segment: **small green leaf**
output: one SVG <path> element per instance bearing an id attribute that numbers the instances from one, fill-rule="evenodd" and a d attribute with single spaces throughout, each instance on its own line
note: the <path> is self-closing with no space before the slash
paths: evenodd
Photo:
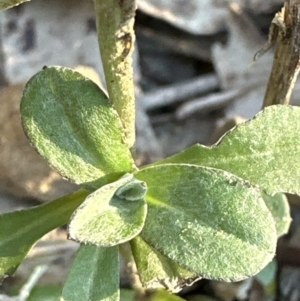
<path id="1" fill-rule="evenodd" d="M 2 10 L 10 8 L 14 6 L 20 5 L 20 4 L 31 0 L 0 0 L 0 10 Z"/>
<path id="2" fill-rule="evenodd" d="M 273 259 L 269 264 L 256 275 L 255 276 L 255 277 L 259 282 L 265 286 L 269 285 L 271 282 L 275 281 L 276 277 L 277 267 L 277 263 L 275 259 Z"/>
<path id="3" fill-rule="evenodd" d="M 229 281 L 237 281 L 258 273 L 274 256 L 277 238 L 276 231 L 273 218 L 264 201 L 259 190 L 252 187 L 248 183 L 225 171 L 195 165 L 183 164 L 165 164 L 151 167 L 136 172 L 136 178 L 145 181 L 149 187 L 146 197 L 148 205 L 148 212 L 146 221 L 140 236 L 149 244 L 163 254 L 181 266 L 205 278 Z"/>
<path id="4" fill-rule="evenodd" d="M 112 246 L 128 241 L 140 233 L 145 222 L 147 211 L 147 205 L 144 197 L 147 187 L 145 183 L 134 178 L 132 174 L 127 174 L 115 182 L 104 186 L 92 193 L 78 209 L 74 213 L 71 219 L 68 230 L 70 238 L 80 242 L 92 244 L 105 247 Z"/>
<path id="5" fill-rule="evenodd" d="M 62 293 L 61 301 L 119 301 L 119 272 L 118 251 L 118 247 L 103 248 L 91 245 L 81 245 L 77 253 L 68 276 L 64 287 Z"/>
<path id="6" fill-rule="evenodd" d="M 140 181 L 136 179 L 132 176 L 132 175 L 128 174 L 126 176 L 128 180 L 128 182 L 127 182 L 121 186 L 116 190 L 115 194 L 118 198 L 123 199 L 127 201 L 138 201 L 144 198 L 146 194 L 147 190 L 147 186 L 145 182 Z"/>
<path id="7" fill-rule="evenodd" d="M 61 286 L 55 285 L 41 285 L 43 286 L 38 286 L 34 287 L 26 301 L 55 301 L 59 300 L 59 298 L 61 294 Z"/>
<path id="8" fill-rule="evenodd" d="M 123 139 L 123 130 L 120 119 L 108 98 L 95 83 L 71 69 L 60 67 L 49 67 L 32 77 L 25 88 L 21 104 L 21 111 L 24 129 L 33 144 L 44 158 L 59 172 L 65 177 L 71 179 L 78 184 L 84 184 L 95 189 L 116 179 L 123 174 L 134 170 L 134 163 L 129 150 Z M 103 177 L 109 174 L 109 180 Z"/>
<path id="9" fill-rule="evenodd" d="M 224 136 L 217 145 L 211 147 L 207 147 L 197 144 L 171 157 L 155 163 L 155 164 L 176 163 L 183 163 L 194 164 L 221 169 L 234 174 L 248 181 L 253 185 L 258 185 L 271 195 L 277 192 L 286 192 L 300 194 L 300 126 L 300 107 L 281 105 L 274 105 L 266 108 L 252 119 L 242 124 L 238 125 Z"/>
<path id="10" fill-rule="evenodd" d="M 130 243 L 135 262 L 136 263 L 140 279 L 143 285 L 147 288 L 155 289 L 160 288 L 165 288 L 175 293 L 180 291 L 183 286 L 192 284 L 201 277 L 197 277 L 195 273 L 190 272 L 184 269 L 169 259 L 153 248 L 148 244 L 139 236 L 138 236 L 131 240 Z"/>
<path id="11" fill-rule="evenodd" d="M 273 196 L 268 195 L 263 193 L 263 198 L 274 219 L 277 233 L 278 238 L 279 237 L 287 233 L 289 229 L 292 220 L 290 214 L 290 207 L 287 198 L 285 195 L 286 194 L 278 193 Z"/>
<path id="12" fill-rule="evenodd" d="M 172 294 L 171 295 L 168 291 L 159 289 L 160 290 L 155 291 L 151 296 L 149 300 L 150 301 L 183 301 L 185 300 L 176 295 Z"/>
<path id="13" fill-rule="evenodd" d="M 120 289 L 120 301 L 136 301 L 136 293 L 137 295 L 136 291 L 129 289 Z"/>
<path id="14" fill-rule="evenodd" d="M 19 265 L 23 260 L 35 242 L 45 234 L 54 229 L 65 224 L 69 221 L 71 215 L 74 211 L 84 200 L 88 194 L 85 190 L 81 189 L 74 193 L 70 194 L 51 202 L 25 210 L 17 211 L 4 214 L 0 216 L 0 277 L 13 274 Z"/>

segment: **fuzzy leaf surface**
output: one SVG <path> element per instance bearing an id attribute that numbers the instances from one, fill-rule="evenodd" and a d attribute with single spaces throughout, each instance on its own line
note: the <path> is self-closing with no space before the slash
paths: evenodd
<path id="1" fill-rule="evenodd" d="M 258 185 L 271 195 L 277 192 L 286 192 L 300 194 L 300 115 L 300 107 L 281 105 L 274 105 L 266 108 L 252 119 L 242 124 L 238 125 L 222 137 L 218 144 L 211 147 L 207 147 L 197 144 L 173 156 L 160 161 L 154 164 L 175 163 L 183 163 L 194 164 L 221 169 L 236 175 L 248 181 L 253 185 Z"/>
<path id="2" fill-rule="evenodd" d="M 175 293 L 179 292 L 185 285 L 190 285 L 201 277 L 196 277 L 196 274 L 188 271 L 169 259 L 153 248 L 148 244 L 139 236 L 138 236 L 131 240 L 130 243 L 135 262 L 137 266 L 139 277 L 144 287 L 152 289 L 165 288 Z"/>
<path id="3" fill-rule="evenodd" d="M 138 235 L 141 231 L 145 222 L 147 211 L 147 205 L 144 198 L 147 187 L 145 183 L 134 178 L 132 174 L 127 174 L 115 182 L 104 186 L 89 195 L 82 205 L 76 210 L 71 218 L 68 230 L 69 232 L 69 238 L 81 242 L 95 245 L 105 247 L 113 246 L 127 241 Z"/>
<path id="4" fill-rule="evenodd" d="M 13 274 L 19 265 L 23 260 L 35 242 L 50 231 L 67 223 L 75 209 L 82 203 L 88 194 L 88 192 L 83 189 L 48 203 L 39 206 L 24 210 L 7 213 L 0 216 L 0 277 Z"/>
<path id="5" fill-rule="evenodd" d="M 103 248 L 91 245 L 81 245 L 76 255 L 63 289 L 60 301 L 119 301 L 119 272 L 118 247 Z"/>
<path id="6" fill-rule="evenodd" d="M 183 164 L 164 164 L 147 168 L 139 171 L 135 174 L 136 178 L 145 181 L 149 187 L 146 197 L 148 205 L 148 212 L 146 221 L 140 236 L 151 246 L 184 268 L 205 278 L 229 281 L 237 281 L 258 273 L 274 256 L 277 238 L 274 220 L 263 199 L 259 190 L 252 187 L 246 182 L 232 174 L 224 171 L 195 165 Z"/>
<path id="7" fill-rule="evenodd" d="M 119 177 L 126 172 L 130 172 L 135 168 L 129 149 L 123 141 L 123 131 L 120 119 L 106 95 L 94 82 L 71 69 L 60 67 L 49 67 L 38 73 L 30 79 L 25 88 L 21 104 L 21 112 L 24 129 L 32 143 L 43 157 L 62 175 L 72 180 L 78 184 L 84 184 L 95 189 Z M 108 180 L 102 177 L 109 174 L 111 178 Z"/>
<path id="8" fill-rule="evenodd" d="M 290 213 L 290 207 L 287 198 L 285 195 L 286 194 L 278 193 L 273 196 L 267 195 L 268 194 L 263 194 L 263 198 L 274 219 L 277 233 L 278 238 L 279 237 L 287 233 L 290 227 L 291 221 L 292 221 Z"/>
<path id="9" fill-rule="evenodd" d="M 20 5 L 20 4 L 31 0 L 0 0 L 0 10 L 2 10 L 10 8 L 14 6 Z"/>

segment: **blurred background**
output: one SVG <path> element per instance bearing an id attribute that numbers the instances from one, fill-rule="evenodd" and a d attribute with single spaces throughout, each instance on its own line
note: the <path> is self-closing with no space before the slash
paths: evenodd
<path id="1" fill-rule="evenodd" d="M 267 39 L 270 22 L 283 4 L 283 0 L 237 0 L 233 2 L 226 0 L 138 0 L 135 29 L 136 39 L 133 61 L 136 88 L 137 164 L 142 165 L 176 153 L 195 143 L 210 145 L 216 143 L 223 134 L 238 123 L 253 117 L 260 110 L 273 60 L 273 49 L 253 64 L 253 57 L 263 46 Z M 23 88 L 29 78 L 42 69 L 44 65 L 59 65 L 75 68 L 101 85 L 105 86 L 97 39 L 93 5 L 93 1 L 73 0 L 34 0 L 0 13 L 1 28 L 0 36 L 0 213 L 32 206 L 54 199 L 76 189 L 75 185 L 64 180 L 44 162 L 30 145 L 22 130 L 19 109 Z M 298 198 L 290 197 L 294 221 L 290 233 L 280 241 L 280 255 L 266 275 L 233 284 L 201 280 L 181 293 L 182 298 L 193 301 L 222 300 L 300 300 L 299 239 L 299 229 Z M 6 280 L 1 288 L 3 292 L 24 283 L 37 265 L 45 262 L 49 267 L 39 284 L 60 288 L 65 279 L 72 257 L 77 248 L 76 244 L 66 240 L 65 229 L 60 229 L 52 232 L 36 245 L 13 279 Z M 292 104 L 300 105 L 300 84 L 298 80 L 292 98 Z M 124 269 L 121 274 L 122 287 L 130 288 L 130 278 Z M 129 294 L 124 300 L 134 300 L 134 296 Z"/>

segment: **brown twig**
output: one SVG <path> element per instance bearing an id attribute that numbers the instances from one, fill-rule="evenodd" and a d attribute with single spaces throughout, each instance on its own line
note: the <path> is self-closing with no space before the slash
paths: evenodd
<path id="1" fill-rule="evenodd" d="M 276 47 L 273 65 L 263 103 L 263 107 L 276 104 L 288 104 L 290 100 L 292 91 L 298 74 L 300 66 L 299 62 L 300 58 L 300 0 L 286 0 L 283 9 L 274 16 L 270 30 L 269 40 L 265 47 L 255 56 L 255 59 L 262 54 L 276 41 Z"/>

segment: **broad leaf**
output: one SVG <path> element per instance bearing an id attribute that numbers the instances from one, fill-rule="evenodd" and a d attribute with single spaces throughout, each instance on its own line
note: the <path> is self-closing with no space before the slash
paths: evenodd
<path id="1" fill-rule="evenodd" d="M 0 0 L 0 10 L 2 10 L 13 7 L 25 2 L 29 1 L 31 0 Z"/>
<path id="2" fill-rule="evenodd" d="M 81 245 L 77 253 L 68 276 L 64 287 L 62 293 L 61 301 L 119 301 L 119 272 L 118 251 L 118 247 L 105 248 L 89 245 Z"/>
<path id="3" fill-rule="evenodd" d="M 74 211 L 85 199 L 88 193 L 84 190 L 80 190 L 71 194 L 70 194 L 51 202 L 25 210 L 17 211 L 4 214 L 0 216 L 0 277 L 12 274 L 23 260 L 35 242 L 50 231 L 65 224 L 69 221 L 71 215 Z"/>
<path id="4" fill-rule="evenodd" d="M 130 243 L 135 262 L 136 263 L 140 279 L 143 285 L 147 288 L 155 289 L 160 288 L 165 288 L 175 293 L 180 291 L 185 285 L 190 285 L 200 278 L 196 276 L 196 274 L 188 271 L 184 269 L 163 255 L 158 251 L 154 249 L 148 244 L 139 236 L 138 236 L 131 240 Z"/>
<path id="5" fill-rule="evenodd" d="M 74 213 L 68 228 L 69 234 L 69 238 L 80 242 L 92 244 L 105 247 L 112 246 L 125 242 L 138 235 L 141 231 L 145 222 L 147 211 L 147 205 L 144 198 L 147 188 L 146 184 L 134 178 L 132 174 L 127 174 L 117 181 L 102 187 L 90 195 L 85 201 Z"/>
<path id="6" fill-rule="evenodd" d="M 266 194 L 263 194 L 263 197 L 267 206 L 271 213 L 275 222 L 275 224 L 277 232 L 277 236 L 279 237 L 287 233 L 289 229 L 292 220 L 290 214 L 290 207 L 287 198 L 284 194 L 280 193 L 278 193 L 273 196 L 270 196 Z"/>
<path id="7" fill-rule="evenodd" d="M 225 170 L 249 181 L 254 185 L 258 185 L 271 195 L 277 192 L 286 192 L 300 194 L 300 115 L 300 107 L 281 105 L 275 105 L 266 108 L 253 119 L 237 126 L 226 134 L 217 145 L 211 147 L 207 147 L 197 144 L 171 157 L 154 164 L 175 163 L 185 163 L 211 167 Z"/>
<path id="8" fill-rule="evenodd" d="M 147 168 L 136 173 L 136 178 L 145 181 L 149 187 L 146 197 L 148 205 L 148 212 L 146 221 L 140 236 L 149 244 L 163 254 L 181 266 L 205 278 L 232 281 L 237 281 L 255 274 L 261 270 L 274 256 L 277 237 L 273 218 L 264 201 L 259 190 L 254 188 L 239 178 L 225 171 L 195 165 L 183 164 L 165 164 Z"/>
<path id="9" fill-rule="evenodd" d="M 117 178 L 127 172 L 131 172 L 135 167 L 129 150 L 123 140 L 123 131 L 120 119 L 108 98 L 95 83 L 71 69 L 59 67 L 49 67 L 32 77 L 25 88 L 21 104 L 21 111 L 24 129 L 33 144 L 44 158 L 59 172 L 65 177 L 72 179 L 75 183 L 90 186 L 95 189 Z M 109 175 L 109 179 L 103 178 L 105 175 Z"/>

